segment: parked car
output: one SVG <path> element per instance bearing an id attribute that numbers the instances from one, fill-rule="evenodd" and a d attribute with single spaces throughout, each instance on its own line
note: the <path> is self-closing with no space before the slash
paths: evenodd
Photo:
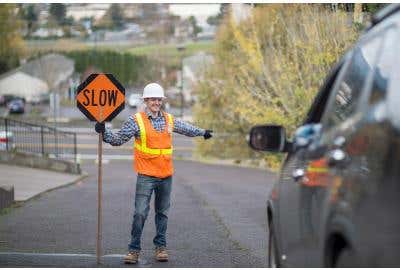
<path id="1" fill-rule="evenodd" d="M 275 183 L 267 201 L 268 243 L 268 266 L 299 267 L 400 267 L 400 119 L 400 68 L 399 64 L 400 12 L 400 4 L 388 6 L 373 16 L 372 23 L 353 48 L 347 52 L 327 77 L 315 99 L 301 127 L 297 129 L 291 141 L 286 138 L 284 127 L 277 125 L 256 126 L 251 129 L 249 137 L 250 146 L 257 150 L 287 153 L 279 178 Z"/>
<path id="2" fill-rule="evenodd" d="M 13 139 L 13 133 L 10 131 L 9 130 L 6 134 L 6 131 L 0 131 L 0 150 L 10 150 L 14 148 L 15 148 L 14 142 Z"/>
<path id="3" fill-rule="evenodd" d="M 24 113 L 25 111 L 25 104 L 23 100 L 21 99 L 14 99 L 9 102 L 7 106 L 8 106 L 9 111 L 10 115 L 12 113 Z"/>
<path id="4" fill-rule="evenodd" d="M 15 99 L 21 98 L 17 96 L 8 94 L 4 94 L 6 95 L 2 95 L 2 98 L 4 102 L 4 105 L 6 105 L 11 101 Z"/>
<path id="5" fill-rule="evenodd" d="M 143 102 L 140 94 L 132 93 L 129 97 L 128 101 L 128 105 L 133 108 L 135 108 L 139 107 L 142 103 Z"/>

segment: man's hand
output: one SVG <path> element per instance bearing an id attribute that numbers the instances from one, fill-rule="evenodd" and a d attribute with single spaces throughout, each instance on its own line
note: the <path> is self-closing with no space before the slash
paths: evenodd
<path id="1" fill-rule="evenodd" d="M 95 126 L 95 131 L 98 133 L 104 133 L 105 131 L 105 125 L 103 121 L 103 123 L 99 123 L 97 122 Z"/>
<path id="2" fill-rule="evenodd" d="M 210 139 L 212 136 L 212 134 L 210 134 L 214 131 L 212 130 L 206 130 L 203 136 L 205 140 Z"/>

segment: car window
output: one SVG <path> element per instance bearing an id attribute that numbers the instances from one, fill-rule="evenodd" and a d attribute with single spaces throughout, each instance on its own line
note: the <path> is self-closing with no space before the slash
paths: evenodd
<path id="1" fill-rule="evenodd" d="M 354 113 L 361 98 L 361 94 L 366 82 L 368 75 L 371 74 L 373 65 L 375 61 L 377 53 L 379 50 L 381 42 L 381 35 L 375 37 L 355 48 L 349 64 L 346 69 L 343 75 L 335 86 L 337 88 L 333 90 L 334 97 L 330 102 L 327 114 L 324 116 L 323 123 L 325 129 L 335 126 L 343 121 Z"/>
<path id="2" fill-rule="evenodd" d="M 393 61 L 397 54 L 397 48 L 396 43 L 397 37 L 395 28 L 390 28 L 386 32 L 381 51 L 380 55 L 378 57 L 375 68 L 373 73 L 370 93 L 368 101 L 369 104 L 372 105 L 384 99 L 386 95 L 389 81 L 390 70 L 392 70 L 394 62 Z"/>
<path id="3" fill-rule="evenodd" d="M 303 125 L 311 123 L 319 123 L 326 106 L 327 101 L 330 93 L 337 78 L 346 60 L 346 57 L 344 57 L 335 65 L 334 65 L 330 72 L 327 76 L 322 86 L 315 97 L 313 102 L 303 122 Z"/>

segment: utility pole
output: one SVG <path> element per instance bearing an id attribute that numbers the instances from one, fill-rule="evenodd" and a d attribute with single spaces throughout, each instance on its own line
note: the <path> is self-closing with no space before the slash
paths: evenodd
<path id="1" fill-rule="evenodd" d="M 184 55 L 183 53 L 185 49 L 186 49 L 184 45 L 178 45 L 177 48 L 178 51 L 181 52 L 182 52 L 180 58 L 181 69 L 181 73 L 180 92 L 180 117 L 183 118 L 184 102 L 183 90 L 183 86 L 184 78 L 183 80 L 184 71 L 184 67 L 183 63 Z"/>

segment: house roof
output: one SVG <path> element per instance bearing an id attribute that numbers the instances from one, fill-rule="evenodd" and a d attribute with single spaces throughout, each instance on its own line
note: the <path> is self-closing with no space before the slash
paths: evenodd
<path id="1" fill-rule="evenodd" d="M 57 88 L 73 74 L 74 70 L 74 61 L 60 54 L 56 54 L 52 53 L 43 56 L 39 58 L 28 62 L 24 64 L 20 67 L 20 70 L 27 74 L 41 79 L 46 82 L 50 88 Z"/>

